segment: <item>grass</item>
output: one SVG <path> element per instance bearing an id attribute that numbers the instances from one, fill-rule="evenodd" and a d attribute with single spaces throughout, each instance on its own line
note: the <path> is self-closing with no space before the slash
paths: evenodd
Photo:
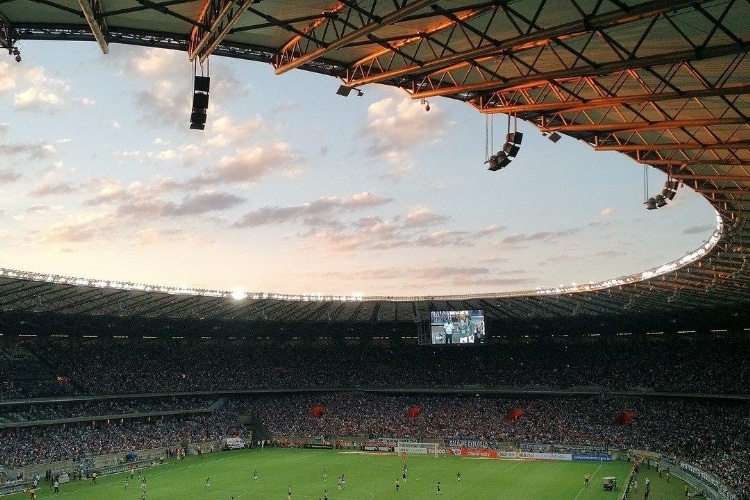
<path id="1" fill-rule="evenodd" d="M 320 450 L 298 450 L 266 449 L 233 451 L 188 458 L 181 462 L 172 461 L 143 471 L 147 479 L 147 500 L 229 500 L 233 495 L 236 500 L 285 499 L 288 485 L 292 486 L 294 499 L 321 500 L 326 489 L 330 500 L 359 500 L 390 499 L 417 500 L 437 497 L 436 484 L 441 481 L 443 499 L 581 500 L 620 500 L 623 491 L 609 492 L 602 490 L 602 477 L 615 476 L 623 485 L 630 470 L 630 463 L 520 461 L 410 455 L 407 460 L 408 476 L 397 494 L 394 481 L 401 478 L 403 459 L 393 454 L 377 455 Z M 124 486 L 125 474 L 100 477 L 95 485 L 88 481 L 75 481 L 61 486 L 59 495 L 54 495 L 46 483 L 39 489 L 38 499 L 83 500 L 139 500 L 141 496 L 137 475 L 126 491 Z M 647 476 L 651 480 L 652 500 L 684 499 L 684 483 L 674 477 L 669 484 L 652 470 L 641 470 L 637 500 L 643 497 L 643 481 Z M 345 474 L 346 483 L 341 489 L 337 489 L 337 476 Z M 583 488 L 583 475 L 591 474 L 591 485 Z M 18 494 L 7 497 L 12 500 L 29 498 L 29 494 Z M 204 484 L 208 476 L 212 482 L 208 492 Z M 258 481 L 253 480 L 253 470 L 258 471 Z M 328 477 L 324 482 L 322 474 L 325 467 Z M 457 481 L 456 473 L 461 472 L 462 482 Z"/>

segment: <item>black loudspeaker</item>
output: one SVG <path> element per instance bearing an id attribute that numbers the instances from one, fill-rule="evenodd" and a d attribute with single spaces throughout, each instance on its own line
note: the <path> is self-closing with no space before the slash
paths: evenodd
<path id="1" fill-rule="evenodd" d="M 195 76 L 194 81 L 194 91 L 190 124 L 190 129 L 204 130 L 207 116 L 207 110 L 209 101 L 210 77 L 199 76 Z"/>
<path id="2" fill-rule="evenodd" d="M 194 81 L 194 92 L 204 92 L 208 94 L 210 86 L 210 77 L 199 76 L 195 76 Z"/>
<path id="3" fill-rule="evenodd" d="M 209 100 L 209 95 L 205 93 L 196 92 L 194 94 L 192 107 L 195 109 L 207 109 Z"/>
<path id="4" fill-rule="evenodd" d="M 513 133 L 508 133 L 506 137 L 506 142 L 512 143 L 517 145 L 522 143 L 523 135 L 523 133 L 519 132 L 511 132 Z"/>

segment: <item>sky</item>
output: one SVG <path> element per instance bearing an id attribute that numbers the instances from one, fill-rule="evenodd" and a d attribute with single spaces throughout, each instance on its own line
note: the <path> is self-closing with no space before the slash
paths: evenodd
<path id="1" fill-rule="evenodd" d="M 22 62 L 0 53 L 0 262 L 2 268 L 106 280 L 230 291 L 379 296 L 427 296 L 507 292 L 601 281 L 646 270 L 677 259 L 706 243 L 716 226 L 715 211 L 702 197 L 683 187 L 669 205 L 649 212 L 643 205 L 644 195 L 659 194 L 667 177 L 649 168 L 645 187 L 644 167 L 617 153 L 597 153 L 587 144 L 566 136 L 554 144 L 529 123 L 517 122 L 524 137 L 518 157 L 505 169 L 490 173 L 484 163 L 489 153 L 502 148 L 508 124 L 505 114 L 489 119 L 467 104 L 444 98 L 430 99 L 429 110 L 399 89 L 378 85 L 364 86 L 363 95 L 337 96 L 338 79 L 297 70 L 276 77 L 270 64 L 216 57 L 208 59 L 212 87 L 205 131 L 189 130 L 194 69 L 184 52 L 113 44 L 105 56 L 94 42 L 20 42 Z"/>

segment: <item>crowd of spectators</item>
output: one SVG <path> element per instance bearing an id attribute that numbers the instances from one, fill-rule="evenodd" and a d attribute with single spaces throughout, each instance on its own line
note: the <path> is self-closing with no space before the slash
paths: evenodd
<path id="1" fill-rule="evenodd" d="M 750 410 L 746 402 L 680 398 L 577 396 L 534 398 L 506 398 L 471 395 L 389 395 L 366 393 L 328 393 L 322 394 L 263 396 L 246 401 L 242 411 L 259 416 L 273 434 L 283 436 L 354 436 L 407 438 L 419 441 L 442 439 L 460 439 L 512 443 L 516 446 L 531 443 L 595 446 L 610 449 L 635 449 L 658 452 L 694 463 L 724 479 L 732 487 L 750 490 L 750 426 L 747 421 Z M 635 417 L 627 426 L 617 422 L 622 413 L 634 413 Z M 317 418 L 311 418 L 310 409 L 321 405 L 327 411 Z M 509 417 L 516 408 L 524 411 L 517 420 Z M 419 415 L 412 417 L 408 408 L 420 407 Z"/>
<path id="2" fill-rule="evenodd" d="M 25 348 L 35 362 L 47 368 L 38 372 L 51 374 L 40 380 L 14 379 L 0 370 L 0 381 L 5 399 L 53 395 L 76 395 L 264 389 L 275 388 L 376 388 L 399 387 L 436 388 L 474 386 L 486 388 L 563 389 L 574 387 L 596 387 L 605 390 L 640 390 L 664 392 L 718 394 L 747 394 L 750 383 L 750 365 L 744 361 L 750 345 L 747 341 L 710 340 L 678 341 L 506 344 L 452 349 L 406 345 L 395 347 L 358 346 L 292 347 L 264 346 L 215 341 L 185 343 L 164 341 L 100 342 L 74 344 L 62 342 L 30 344 Z"/>
<path id="3" fill-rule="evenodd" d="M 107 414 L 162 413 L 163 417 L 74 423 L 64 426 L 9 427 L 0 431 L 0 463 L 12 467 L 79 456 L 243 435 L 239 415 L 256 415 L 273 436 L 400 437 L 415 439 L 466 439 L 513 443 L 540 443 L 601 446 L 611 449 L 635 448 L 662 452 L 692 462 L 724 479 L 731 488 L 750 492 L 747 465 L 750 461 L 750 416 L 746 398 L 710 397 L 717 395 L 749 395 L 750 367 L 745 361 L 749 342 L 705 339 L 698 341 L 631 341 L 572 343 L 498 344 L 465 348 L 351 346 L 261 346 L 215 341 L 172 342 L 156 341 L 69 343 L 32 343 L 14 348 L 13 357 L 46 368 L 38 386 L 27 375 L 13 380 L 13 374 L 24 373 L 18 367 L 0 374 L 3 386 L 0 422 L 26 422 Z M 59 394 L 72 396 L 148 394 L 169 392 L 172 396 L 45 402 L 8 400 Z M 232 394 L 229 403 L 215 411 L 190 412 L 199 407 L 206 411 L 224 393 Z M 616 416 L 626 411 L 637 415 L 628 426 L 615 423 Z M 515 397 L 492 396 L 486 389 L 514 389 Z M 530 398 L 531 390 L 561 391 L 555 396 Z M 694 397 L 658 397 L 659 392 L 690 394 Z M 524 410 L 518 420 L 505 419 L 512 409 Z M 327 408 L 318 418 L 309 413 L 315 405 Z M 215 395 L 178 394 L 194 391 L 221 391 Z M 463 395 L 440 393 L 444 389 L 461 389 Z M 296 389 L 295 394 L 274 393 L 272 389 Z M 418 417 L 409 416 L 407 408 L 420 407 Z M 589 395 L 563 395 L 572 389 Z M 413 395 L 395 389 L 415 388 Z M 42 394 L 52 384 L 55 394 Z M 623 390 L 628 396 L 607 396 Z"/>
<path id="4" fill-rule="evenodd" d="M 68 419 L 98 419 L 109 416 L 119 416 L 147 414 L 158 414 L 177 411 L 205 410 L 209 408 L 216 398 L 205 397 L 201 398 L 189 396 L 175 396 L 171 397 L 160 397 L 129 399 L 125 398 L 76 400 L 72 399 L 62 401 L 8 404 L 0 408 L 0 423 L 7 424 L 43 421 L 52 421 Z"/>
<path id="5" fill-rule="evenodd" d="M 82 423 L 75 425 L 59 425 L 3 429 L 0 435 L 0 464 L 12 469 L 21 468 L 31 464 L 69 460 L 77 460 L 89 455 L 99 455 L 143 449 L 165 447 L 190 443 L 219 440 L 228 436 L 244 436 L 248 433 L 239 422 L 234 407 L 230 404 L 224 408 L 207 414 L 165 416 L 161 418 Z"/>
<path id="6" fill-rule="evenodd" d="M 231 435 L 244 436 L 248 433 L 239 422 L 242 414 L 256 417 L 275 438 L 303 436 L 334 440 L 340 438 L 402 438 L 421 441 L 458 439 L 510 444 L 517 448 L 529 443 L 549 445 L 594 446 L 611 451 L 633 449 L 658 452 L 693 463 L 723 479 L 732 489 L 750 492 L 750 476 L 746 465 L 750 462 L 750 429 L 747 403 L 734 400 L 691 398 L 581 396 L 507 397 L 482 395 L 396 394 L 356 391 L 243 395 L 232 398 L 220 409 L 208 414 L 172 415 L 146 422 L 141 419 L 92 424 L 87 422 L 64 427 L 52 426 L 4 430 L 0 436 L 0 463 L 12 468 L 31 463 L 75 458 L 89 453 L 100 454 L 218 439 Z M 617 420 L 625 411 L 636 416 L 626 426 Z M 315 408 L 324 408 L 322 412 L 311 412 Z M 187 397 L 184 404 L 195 404 Z M 519 418 L 508 418 L 516 412 Z"/>

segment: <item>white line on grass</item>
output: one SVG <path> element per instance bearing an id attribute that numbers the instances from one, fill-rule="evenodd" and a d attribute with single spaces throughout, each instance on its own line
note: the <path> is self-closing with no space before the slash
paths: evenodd
<path id="1" fill-rule="evenodd" d="M 593 475 L 592 473 L 591 479 L 596 476 L 597 473 L 602 466 L 602 465 L 601 461 L 599 465 L 597 468 L 594 473 Z M 580 494 L 584 491 L 585 487 L 584 485 L 578 493 L 574 498 L 573 500 L 576 500 Z"/>
<path id="2" fill-rule="evenodd" d="M 520 461 L 508 469 L 503 472 L 508 472 L 512 470 L 523 462 Z"/>

